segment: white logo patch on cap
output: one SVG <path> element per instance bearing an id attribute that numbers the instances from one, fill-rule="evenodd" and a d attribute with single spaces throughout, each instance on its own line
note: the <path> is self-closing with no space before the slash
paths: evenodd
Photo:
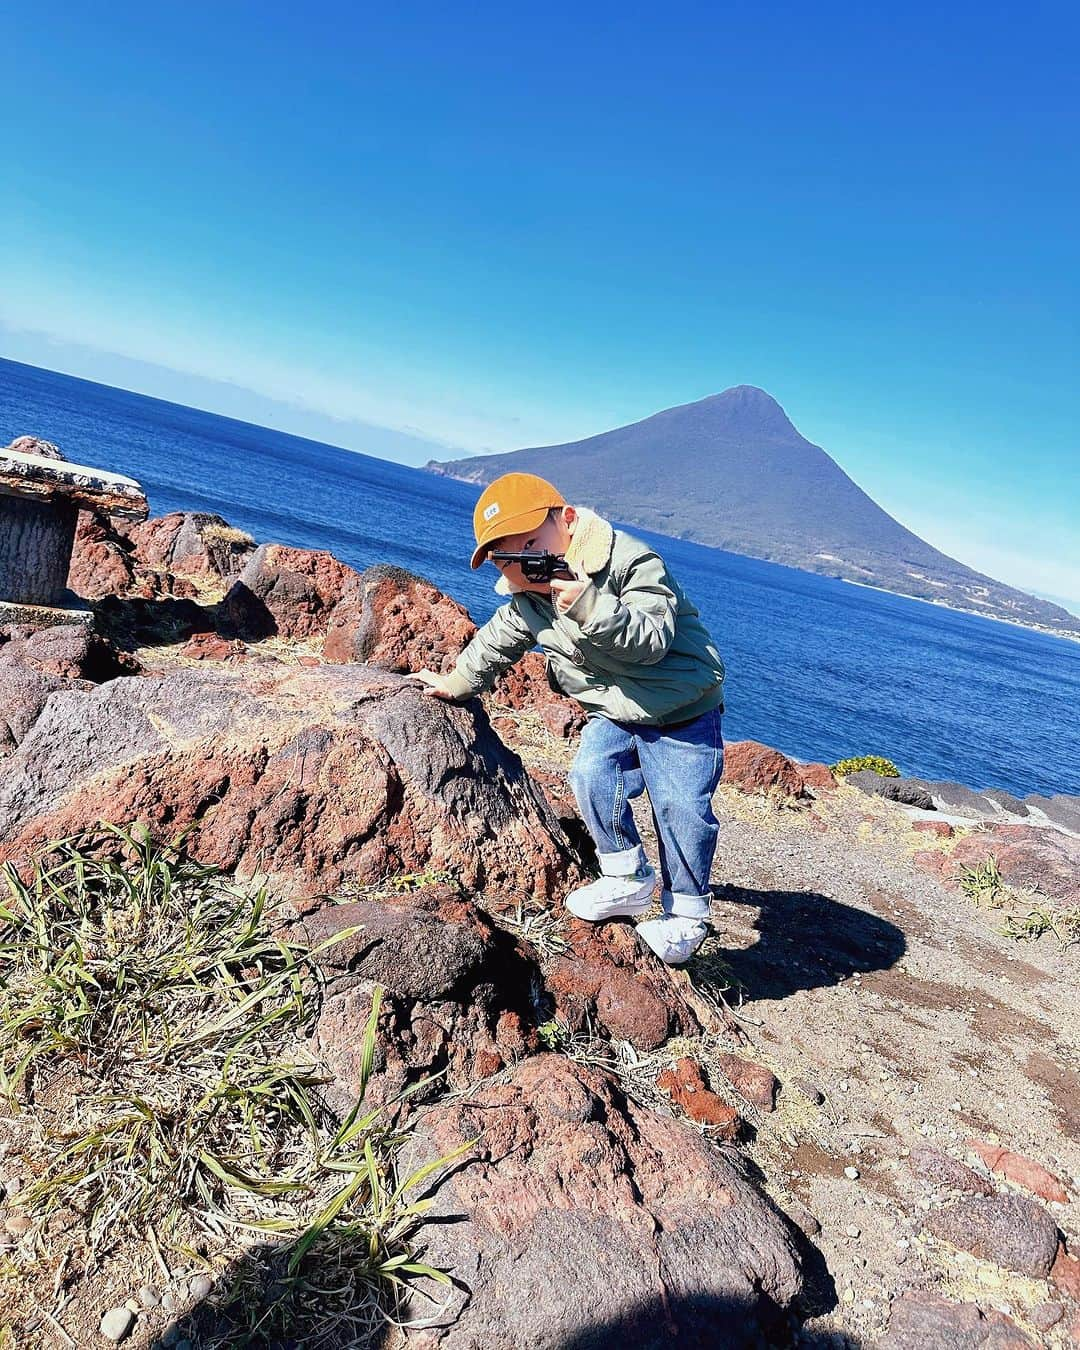
<path id="1" fill-rule="evenodd" d="M 483 511 L 483 519 L 486 521 L 492 518 L 500 512 L 500 506 L 498 502 L 493 502 Z"/>

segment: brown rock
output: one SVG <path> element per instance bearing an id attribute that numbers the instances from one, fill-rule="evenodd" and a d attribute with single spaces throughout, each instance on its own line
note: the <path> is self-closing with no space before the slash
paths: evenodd
<path id="1" fill-rule="evenodd" d="M 0 647 L 0 664 L 22 666 L 39 674 L 67 681 L 82 680 L 101 682 L 125 673 L 132 674 L 139 670 L 138 662 L 127 654 L 116 651 L 96 633 L 76 624 L 60 624 L 12 638 Z"/>
<path id="2" fill-rule="evenodd" d="M 991 1171 L 1047 1201 L 1062 1204 L 1068 1203 L 1068 1195 L 1058 1179 L 1040 1164 L 1019 1154 L 992 1144 L 970 1139 L 967 1147 L 977 1154 Z"/>
<path id="3" fill-rule="evenodd" d="M 662 1072 L 657 1078 L 657 1086 L 669 1094 L 691 1119 L 713 1128 L 715 1137 L 733 1141 L 740 1132 L 743 1123 L 737 1112 L 708 1088 L 699 1065 L 693 1059 L 684 1056 L 678 1059 L 673 1068 Z"/>
<path id="4" fill-rule="evenodd" d="M 1064 1245 L 1060 1245 L 1051 1270 L 1050 1278 L 1054 1285 L 1066 1296 L 1080 1302 L 1080 1259 L 1068 1254 Z"/>
<path id="5" fill-rule="evenodd" d="M 232 527 L 221 515 L 198 512 L 173 512 L 160 517 L 154 517 L 132 527 L 129 532 L 130 542 L 139 562 L 149 567 L 184 576 L 196 576 L 212 580 L 230 580 L 241 572 L 256 545 L 249 535 Z"/>
<path id="6" fill-rule="evenodd" d="M 927 1228 L 936 1236 L 958 1248 L 1008 1269 L 1039 1279 L 1046 1278 L 1054 1261 L 1058 1246 L 1057 1227 L 1047 1211 L 1033 1201 L 1013 1193 L 961 1200 L 946 1209 L 926 1217 Z"/>
<path id="7" fill-rule="evenodd" d="M 1027 1313 L 1027 1319 L 1038 1331 L 1045 1333 L 1060 1322 L 1065 1312 L 1063 1305 L 1055 1302 L 1045 1302 L 1034 1306 Z"/>
<path id="8" fill-rule="evenodd" d="M 314 945 L 355 926 L 361 930 L 325 950 L 318 959 L 327 983 L 315 1037 L 321 1054 L 348 1098 L 359 1090 L 362 1028 L 368 1020 L 375 985 L 384 988 L 376 1069 L 367 1100 L 385 1104 L 419 1079 L 440 1072 L 437 1089 L 466 1086 L 537 1048 L 536 1031 L 525 1029 L 530 1019 L 529 994 L 540 979 L 535 967 L 488 917 L 449 887 L 435 887 L 386 900 L 326 906 L 304 919 L 305 937 Z"/>
<path id="9" fill-rule="evenodd" d="M 0 787 L 0 857 L 20 860 L 44 841 L 93 827 L 102 816 L 117 822 L 141 821 L 170 837 L 190 826 L 193 855 L 245 877 L 264 874 L 274 889 L 296 896 L 330 891 L 348 881 L 372 882 L 401 871 L 453 869 L 463 885 L 484 890 L 487 896 L 545 899 L 578 877 L 574 858 L 546 802 L 513 754 L 492 734 L 480 706 L 453 707 L 425 697 L 393 675 L 359 666 L 324 667 L 182 666 L 155 678 L 120 678 L 89 690 L 63 689 L 51 698 L 8 762 Z"/>
<path id="10" fill-rule="evenodd" d="M 761 1343 L 765 1319 L 792 1304 L 803 1287 L 795 1231 L 750 1179 L 747 1168 L 679 1121 L 669 1120 L 625 1098 L 611 1077 L 551 1054 L 520 1062 L 507 1082 L 484 1087 L 469 1100 L 436 1107 L 424 1116 L 404 1164 L 409 1168 L 475 1140 L 471 1161 L 455 1166 L 434 1189 L 433 1207 L 418 1238 L 426 1262 L 449 1272 L 456 1283 L 427 1343 L 453 1350 L 511 1346 L 578 1347 L 615 1343 L 646 1347 L 724 1345 L 726 1350 L 746 1350 Z M 414 1297 L 413 1314 L 431 1315 L 433 1305 Z M 438 1286 L 436 1303 L 448 1294 Z"/>
<path id="11" fill-rule="evenodd" d="M 519 661 L 498 676 L 492 689 L 492 701 L 500 706 L 516 710 L 530 709 L 556 698 L 557 693 L 548 682 L 546 660 L 540 651 L 529 651 Z"/>
<path id="12" fill-rule="evenodd" d="M 771 1112 L 775 1109 L 775 1100 L 779 1087 L 778 1079 L 766 1068 L 730 1053 L 720 1053 L 715 1058 L 716 1065 L 738 1094 L 762 1111 Z"/>
<path id="13" fill-rule="evenodd" d="M 755 741 L 746 740 L 726 743 L 724 750 L 724 768 L 722 782 L 748 792 L 762 792 L 774 787 L 789 797 L 797 798 L 805 795 L 804 781 L 798 766 L 780 752 Z"/>
<path id="14" fill-rule="evenodd" d="M 955 834 L 954 827 L 948 822 L 932 820 L 920 820 L 914 822 L 912 827 L 916 832 L 930 834 L 940 838 L 952 838 Z"/>
<path id="15" fill-rule="evenodd" d="M 545 961 L 545 980 L 548 993 L 554 998 L 556 1015 L 575 1030 L 596 1024 L 615 1038 L 629 1041 L 640 1050 L 656 1049 L 672 1035 L 696 1035 L 702 1028 L 681 994 L 672 971 L 646 954 L 634 935 L 633 925 L 618 923 L 596 925 L 572 918 L 568 928 L 570 950 Z"/>
<path id="16" fill-rule="evenodd" d="M 360 662 L 400 673 L 427 668 L 446 673 L 477 629 L 465 608 L 423 578 L 397 567 L 377 564 L 361 573 L 356 586 L 334 607 L 329 616 L 324 657 L 329 662 Z"/>
<path id="17" fill-rule="evenodd" d="M 911 1150 L 910 1165 L 913 1172 L 938 1187 L 970 1194 L 991 1195 L 994 1189 L 988 1181 L 963 1163 L 927 1145 L 918 1145 Z"/>
<path id="18" fill-rule="evenodd" d="M 136 581 L 135 561 L 126 526 L 90 511 L 80 511 L 78 518 L 68 581 L 69 588 L 84 599 L 93 600 L 109 595 L 125 595 Z"/>
<path id="19" fill-rule="evenodd" d="M 61 460 L 67 459 L 56 444 L 32 435 L 22 435 L 12 440 L 5 448 L 20 454 L 36 455 L 40 457 Z"/>
<path id="20" fill-rule="evenodd" d="M 558 702 L 543 703 L 540 708 L 540 714 L 546 728 L 554 736 L 561 739 L 568 739 L 580 732 L 586 720 L 585 711 L 568 699 L 563 699 Z"/>
<path id="21" fill-rule="evenodd" d="M 295 640 L 323 637 L 327 631 L 331 611 L 345 599 L 355 597 L 361 575 L 326 552 L 294 548 L 269 542 L 255 549 L 223 601 L 224 619 L 234 634 L 252 641 L 273 635 Z"/>
<path id="22" fill-rule="evenodd" d="M 957 843 L 949 859 L 949 872 L 954 873 L 963 865 L 974 866 L 985 862 L 988 857 L 994 857 L 1003 880 L 1013 887 L 1038 891 L 1067 904 L 1080 903 L 1080 837 L 1034 826 L 1009 824 L 991 826 L 971 833 Z"/>
<path id="23" fill-rule="evenodd" d="M 880 1343 L 881 1350 L 1035 1350 L 1035 1345 L 1006 1315 L 995 1312 L 984 1314 L 975 1304 L 955 1304 L 936 1294 L 925 1291 L 915 1291 L 904 1295 L 893 1304 L 887 1335 Z"/>
<path id="24" fill-rule="evenodd" d="M 187 659 L 221 661 L 242 659 L 246 654 L 245 644 L 238 639 L 227 640 L 212 632 L 194 634 L 181 650 L 181 655 Z"/>
<path id="25" fill-rule="evenodd" d="M 70 682 L 55 675 L 44 674 L 18 663 L 6 662 L 0 659 L 0 758 L 11 755 L 34 725 L 43 710 L 50 695 L 55 691 L 69 687 Z M 0 648 L 0 658 L 5 649 Z"/>
<path id="26" fill-rule="evenodd" d="M 816 762 L 800 763 L 797 768 L 805 786 L 813 789 L 815 793 L 831 791 L 837 787 L 837 780 L 831 769 L 825 764 Z"/>

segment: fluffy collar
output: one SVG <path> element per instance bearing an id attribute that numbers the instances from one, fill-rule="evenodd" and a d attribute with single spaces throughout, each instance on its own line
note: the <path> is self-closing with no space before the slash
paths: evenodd
<path id="1" fill-rule="evenodd" d="M 590 509 L 579 506 L 574 533 L 565 555 L 568 566 L 579 575 L 594 575 L 603 569 L 610 559 L 614 542 L 614 530 L 609 522 Z M 500 575 L 494 589 L 498 595 L 511 595 L 515 593 L 504 576 Z"/>

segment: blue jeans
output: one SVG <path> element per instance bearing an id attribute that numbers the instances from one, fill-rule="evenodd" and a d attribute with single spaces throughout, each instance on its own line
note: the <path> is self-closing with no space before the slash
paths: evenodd
<path id="1" fill-rule="evenodd" d="M 647 788 L 657 837 L 665 912 L 699 918 L 708 913 L 709 881 L 719 828 L 711 803 L 724 766 L 720 711 L 712 710 L 679 729 L 666 729 L 594 716 L 587 721 L 568 777 L 584 821 L 596 844 L 603 875 L 627 876 L 644 863 L 644 854 L 629 802 Z"/>

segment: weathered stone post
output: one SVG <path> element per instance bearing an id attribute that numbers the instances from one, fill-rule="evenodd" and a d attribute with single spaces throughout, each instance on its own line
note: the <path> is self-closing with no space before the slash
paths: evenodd
<path id="1" fill-rule="evenodd" d="M 54 445 L 24 436 L 0 451 L 0 619 L 46 623 L 59 621 L 41 610 L 70 608 L 75 598 L 66 590 L 78 513 L 81 509 L 138 520 L 146 519 L 149 506 L 138 482 L 125 476 L 67 462 Z M 25 607 L 34 607 L 34 614 L 22 612 Z"/>

